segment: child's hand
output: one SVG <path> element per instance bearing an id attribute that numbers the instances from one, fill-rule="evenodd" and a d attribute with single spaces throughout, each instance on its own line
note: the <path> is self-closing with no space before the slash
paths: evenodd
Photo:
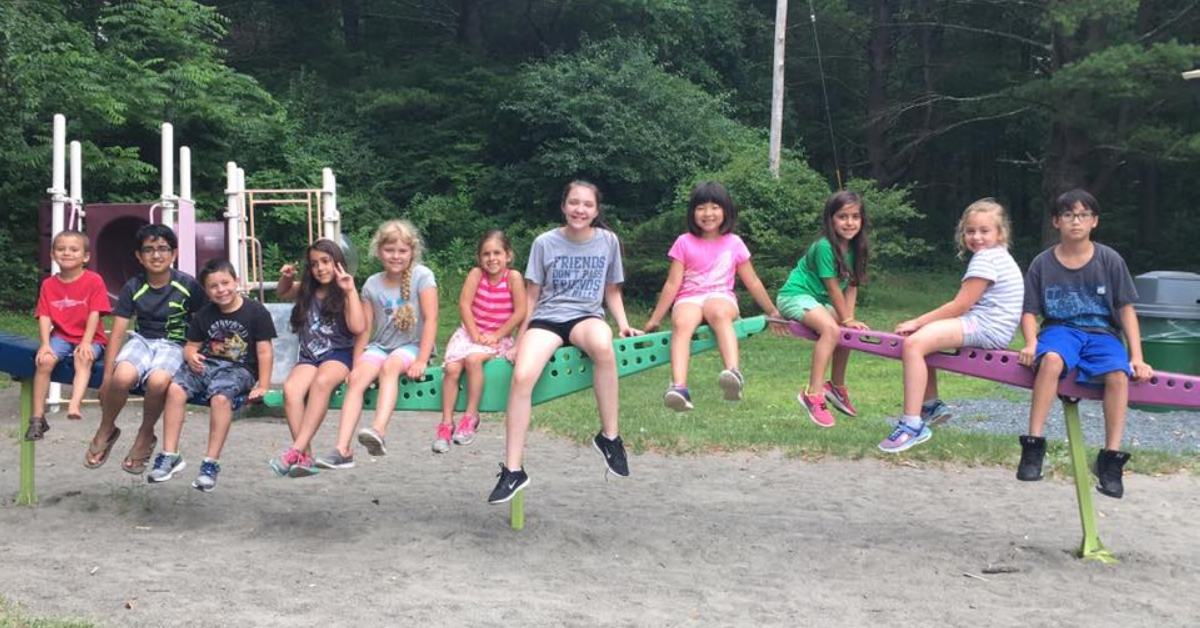
<path id="1" fill-rule="evenodd" d="M 859 330 L 870 330 L 869 326 L 865 323 L 856 319 L 854 319 L 845 324 L 844 326 L 850 329 Z"/>
<path id="2" fill-rule="evenodd" d="M 1033 367 L 1036 354 L 1037 345 L 1036 340 L 1027 343 L 1018 353 L 1018 363 L 1027 367 Z"/>
<path id="3" fill-rule="evenodd" d="M 355 288 L 354 279 L 352 275 L 346 272 L 344 268 L 341 264 L 337 264 L 335 268 L 335 280 L 338 286 L 346 293 L 354 292 Z"/>
<path id="4" fill-rule="evenodd" d="M 1137 381 L 1142 381 L 1150 379 L 1153 375 L 1153 371 L 1152 367 L 1143 361 L 1139 360 L 1134 360 L 1129 362 L 1134 374 L 1133 380 Z"/>
<path id="5" fill-rule="evenodd" d="M 296 272 L 296 267 L 292 264 L 289 263 L 282 266 L 279 271 L 281 276 L 290 279 L 294 280 Z"/>
<path id="6" fill-rule="evenodd" d="M 503 357 L 511 363 L 515 363 L 517 356 L 517 349 L 516 344 L 504 353 Z"/>
<path id="7" fill-rule="evenodd" d="M 407 377 L 411 380 L 418 380 L 423 377 L 424 374 L 427 367 L 427 360 L 415 360 L 406 371 Z"/>
<path id="8" fill-rule="evenodd" d="M 53 364 L 55 360 L 55 356 L 53 351 L 49 345 L 40 345 L 35 357 L 35 365 L 46 365 Z"/>
<path id="9" fill-rule="evenodd" d="M 479 336 L 477 343 L 492 348 L 496 348 L 499 341 L 497 337 L 492 333 L 484 333 Z"/>
<path id="10" fill-rule="evenodd" d="M 256 401 L 264 397 L 266 390 L 266 388 L 260 386 L 256 386 L 251 389 L 247 395 L 247 401 Z"/>
<path id="11" fill-rule="evenodd" d="M 772 333 L 777 336 L 783 336 L 781 337 L 791 336 L 790 327 L 788 324 L 782 322 L 770 321 L 768 325 Z"/>
<path id="12" fill-rule="evenodd" d="M 923 326 L 915 319 L 909 319 L 911 320 L 904 321 L 898 324 L 895 329 L 895 333 L 901 335 L 910 335 L 918 330 Z"/>
<path id="13" fill-rule="evenodd" d="M 75 357 L 91 362 L 95 360 L 95 353 L 91 344 L 81 344 L 77 345 L 74 351 Z"/>
<path id="14" fill-rule="evenodd" d="M 186 360 L 190 369 L 195 373 L 199 374 L 204 372 L 205 366 L 204 362 L 206 357 L 203 354 L 196 352 L 187 357 Z"/>
<path id="15" fill-rule="evenodd" d="M 656 321 L 647 321 L 642 328 L 645 333 L 652 333 L 658 330 L 661 324 L 660 322 Z"/>
<path id="16" fill-rule="evenodd" d="M 619 336 L 623 338 L 633 337 L 638 336 L 644 335 L 644 331 L 634 328 L 628 327 L 624 327 L 619 330 Z"/>

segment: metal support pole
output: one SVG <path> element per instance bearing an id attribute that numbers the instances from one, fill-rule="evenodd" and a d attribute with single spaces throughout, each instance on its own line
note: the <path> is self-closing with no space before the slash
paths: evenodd
<path id="1" fill-rule="evenodd" d="M 510 526 L 512 530 L 519 531 L 523 529 L 525 521 L 524 514 L 524 492 L 522 491 L 516 494 L 510 502 Z"/>
<path id="2" fill-rule="evenodd" d="M 1081 426 L 1077 400 L 1064 399 L 1063 403 L 1070 459 L 1074 478 L 1083 533 L 1083 539 L 1077 555 L 1083 559 L 1096 560 L 1108 564 L 1114 564 L 1120 561 L 1106 548 L 1099 539 L 1094 507 L 1092 500 L 1092 483 L 1087 463 L 1087 458 Z"/>
<path id="3" fill-rule="evenodd" d="M 175 229 L 175 216 L 177 198 L 174 194 L 174 166 L 173 127 L 171 123 L 163 122 L 161 129 L 161 166 L 160 170 L 161 180 L 161 223 L 170 228 Z"/>
<path id="4" fill-rule="evenodd" d="M 69 200 L 66 187 L 66 118 L 61 114 L 55 114 L 53 118 L 52 137 L 52 186 L 47 190 L 51 198 L 51 274 L 57 274 L 60 269 L 53 256 L 53 240 L 66 226 L 65 205 Z M 47 404 L 56 410 L 61 402 L 61 384 L 51 383 L 48 392 Z"/>
<path id="5" fill-rule="evenodd" d="M 26 440 L 24 436 L 28 429 L 32 413 L 32 379 L 21 380 L 20 405 L 19 415 L 20 414 L 18 438 L 20 439 L 20 466 L 19 491 L 16 502 L 19 505 L 33 505 L 37 502 L 34 479 L 35 463 L 35 442 Z"/>
<path id="6" fill-rule="evenodd" d="M 337 208 L 336 185 L 336 180 L 331 168 L 323 168 L 322 173 L 321 210 L 323 225 L 320 236 L 340 244 L 340 213 Z"/>
<path id="7" fill-rule="evenodd" d="M 769 159 L 769 166 L 771 174 L 778 179 L 780 166 L 782 137 L 782 125 L 784 94 L 785 41 L 788 5 L 787 0 L 777 0 L 775 24 L 772 94 L 770 130 Z"/>
<path id="8" fill-rule="evenodd" d="M 70 162 L 70 190 L 71 216 L 67 223 L 66 228 L 84 231 L 84 226 L 83 222 L 84 212 L 82 194 L 82 168 L 81 143 L 77 141 L 72 141 L 69 146 Z"/>
<path id="9" fill-rule="evenodd" d="M 240 206 L 240 197 L 241 191 L 238 186 L 238 168 L 235 162 L 229 161 L 226 165 L 227 186 L 225 191 L 226 199 L 226 210 L 223 216 L 226 221 L 226 256 L 240 278 L 244 276 L 241 264 L 241 257 L 239 253 L 241 217 Z"/>

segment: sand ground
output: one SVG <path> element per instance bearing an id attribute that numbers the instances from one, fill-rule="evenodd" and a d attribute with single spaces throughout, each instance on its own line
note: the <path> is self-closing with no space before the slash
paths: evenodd
<path id="1" fill-rule="evenodd" d="M 774 453 L 685 457 L 650 454 L 631 456 L 632 478 L 606 481 L 596 452 L 539 432 L 530 436 L 526 464 L 534 482 L 527 492 L 527 528 L 515 533 L 507 525 L 507 508 L 486 505 L 503 447 L 502 428 L 495 420 L 485 423 L 477 443 L 441 456 L 428 451 L 434 415 L 398 414 L 392 426 L 388 457 L 372 460 L 360 451 L 358 468 L 296 480 L 275 478 L 264 462 L 286 442 L 282 420 L 242 420 L 234 425 L 217 491 L 206 495 L 190 488 L 207 431 L 207 414 L 192 414 L 181 446 L 190 468 L 170 483 L 151 486 L 119 469 L 141 411 L 130 406 L 118 423 L 126 430 L 107 465 L 95 471 L 81 467 L 83 452 L 99 417 L 91 405 L 80 423 L 52 416 L 52 429 L 37 450 L 38 507 L 17 507 L 17 387 L 0 390 L 0 593 L 34 616 L 78 617 L 113 626 L 224 625 L 590 625 L 1052 626 L 1063 625 L 1182 626 L 1200 623 L 1200 531 L 1200 478 L 1129 476 L 1123 501 L 1097 496 L 1101 537 L 1123 562 L 1113 567 L 1073 558 L 1081 534 L 1072 486 L 1061 479 L 1018 484 L 1009 468 L 927 468 L 877 461 L 806 461 Z M 328 426 L 317 439 L 322 450 L 333 436 Z"/>

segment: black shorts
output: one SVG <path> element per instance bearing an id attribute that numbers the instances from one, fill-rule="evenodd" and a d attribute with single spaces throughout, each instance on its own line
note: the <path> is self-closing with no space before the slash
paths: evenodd
<path id="1" fill-rule="evenodd" d="M 533 329 L 541 329 L 549 331 L 559 336 L 563 342 L 563 346 L 570 346 L 571 344 L 569 337 L 571 332 L 576 325 L 583 321 L 591 319 L 597 319 L 601 317 L 589 315 L 562 322 L 556 322 L 552 321 L 535 319 L 530 321 L 528 328 Z"/>

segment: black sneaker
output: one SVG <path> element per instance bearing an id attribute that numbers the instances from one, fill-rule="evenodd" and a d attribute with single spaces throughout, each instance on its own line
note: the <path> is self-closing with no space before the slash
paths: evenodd
<path id="1" fill-rule="evenodd" d="M 1123 467 L 1132 455 L 1125 452 L 1101 449 L 1098 454 L 1093 470 L 1099 481 L 1096 489 L 1104 495 L 1119 499 L 1123 496 Z"/>
<path id="2" fill-rule="evenodd" d="M 1017 479 L 1023 481 L 1040 481 L 1043 477 L 1042 471 L 1046 448 L 1046 442 L 1044 437 L 1021 435 L 1019 439 L 1022 447 L 1022 452 L 1016 475 Z"/>
<path id="3" fill-rule="evenodd" d="M 530 480 L 526 472 L 522 469 L 510 471 L 501 462 L 500 467 L 499 480 L 488 499 L 489 504 L 499 504 L 509 501 L 520 491 L 529 486 Z"/>
<path id="4" fill-rule="evenodd" d="M 603 436 L 602 432 L 597 434 L 593 441 L 594 448 L 603 455 L 609 472 L 620 477 L 629 477 L 629 470 L 625 450 L 620 436 L 610 440 Z"/>

